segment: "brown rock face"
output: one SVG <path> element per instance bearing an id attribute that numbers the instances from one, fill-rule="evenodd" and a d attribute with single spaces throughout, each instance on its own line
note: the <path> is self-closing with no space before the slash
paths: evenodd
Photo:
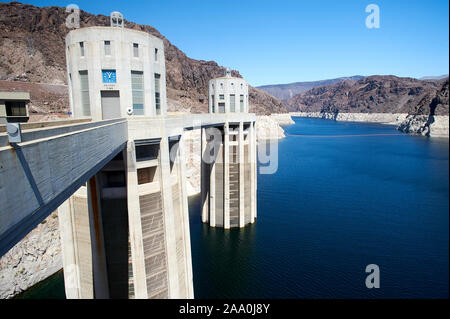
<path id="1" fill-rule="evenodd" d="M 359 80 L 365 77 L 361 76 L 356 75 L 356 76 L 338 78 L 318 81 L 298 82 L 286 84 L 269 85 L 259 86 L 258 88 L 268 93 L 281 100 L 286 100 L 291 98 L 298 94 L 306 92 L 314 88 L 325 86 L 333 84 L 347 80 Z"/>
<path id="2" fill-rule="evenodd" d="M 32 82 L 36 83 L 67 84 L 65 53 L 64 46 L 66 34 L 70 31 L 66 26 L 66 15 L 65 8 L 55 7 L 41 8 L 16 2 L 10 3 L 0 3 L 0 80 Z M 215 61 L 202 61 L 191 59 L 170 42 L 153 27 L 146 25 L 140 25 L 126 21 L 126 27 L 147 32 L 163 40 L 165 48 L 167 86 L 170 111 L 184 110 L 194 112 L 206 112 L 208 107 L 207 90 L 208 81 L 212 78 L 223 75 L 225 68 L 220 66 Z M 260 90 L 250 88 L 250 111 L 262 114 L 287 112 L 286 108 L 279 100 Z M 94 15 L 81 11 L 80 20 L 80 27 L 97 26 L 109 26 L 109 17 L 101 15 Z M 233 71 L 234 76 L 241 77 L 237 71 Z"/>
<path id="3" fill-rule="evenodd" d="M 412 114 L 449 115 L 449 80 L 448 78 L 442 82 L 437 91 L 432 94 L 428 95 L 421 100 L 417 107 L 412 113 Z"/>
<path id="4" fill-rule="evenodd" d="M 419 80 L 410 78 L 401 78 L 393 76 L 372 76 L 356 81 L 348 80 L 331 85 L 313 89 L 307 92 L 297 95 L 285 102 L 291 111 L 309 112 L 350 113 L 397 113 L 420 114 L 430 114 L 434 108 L 436 115 L 448 115 L 448 78 L 440 81 Z M 439 104 L 433 107 L 433 100 L 439 95 L 439 99 L 434 104 Z"/>

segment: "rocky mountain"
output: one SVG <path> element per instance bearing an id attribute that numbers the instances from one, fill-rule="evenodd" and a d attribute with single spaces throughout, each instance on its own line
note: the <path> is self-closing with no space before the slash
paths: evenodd
<path id="1" fill-rule="evenodd" d="M 447 75 L 433 76 L 426 76 L 418 79 L 423 80 L 441 80 L 449 77 L 449 74 L 445 74 Z"/>
<path id="2" fill-rule="evenodd" d="M 55 7 L 47 7 L 43 8 L 15 2 L 9 3 L 0 3 L 0 80 L 40 83 L 63 85 L 67 84 L 64 42 L 66 34 L 70 31 L 66 26 L 66 15 L 65 8 Z M 225 68 L 212 61 L 195 60 L 188 57 L 153 27 L 146 25 L 139 25 L 125 20 L 126 27 L 147 32 L 163 40 L 165 48 L 167 86 L 170 111 L 180 111 L 203 112 L 207 111 L 207 86 L 209 79 L 223 75 Z M 260 114 L 282 113 L 287 111 L 286 107 L 277 99 L 263 91 L 249 87 L 250 111 Z M 80 27 L 109 26 L 109 17 L 102 15 L 93 15 L 81 10 L 80 21 Z M 68 110 L 67 100 L 58 107 Z M 39 101 L 31 101 L 39 108 L 44 108 Z M 237 71 L 232 71 L 233 75 L 242 77 Z"/>
<path id="3" fill-rule="evenodd" d="M 394 76 L 371 76 L 358 80 L 345 80 L 331 85 L 319 87 L 297 95 L 285 102 L 291 111 L 302 112 L 343 113 L 396 113 L 419 114 L 417 113 L 429 114 L 433 111 L 435 115 L 449 115 L 449 108 L 448 93 L 445 99 L 445 92 L 436 104 L 436 97 L 438 92 L 448 90 L 448 78 L 444 80 L 419 80 L 411 78 L 401 78 Z"/>
<path id="4" fill-rule="evenodd" d="M 259 86 L 258 88 L 268 93 L 281 100 L 286 100 L 293 97 L 298 94 L 308 91 L 314 88 L 329 85 L 347 80 L 359 80 L 365 77 L 357 75 L 358 76 L 344 77 L 333 79 L 317 81 L 305 82 L 299 82 L 287 84 L 271 85 Z"/>

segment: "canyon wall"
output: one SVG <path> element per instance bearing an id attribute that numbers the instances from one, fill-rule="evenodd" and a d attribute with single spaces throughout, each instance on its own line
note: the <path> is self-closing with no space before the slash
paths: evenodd
<path id="1" fill-rule="evenodd" d="M 0 259 L 0 299 L 5 299 L 12 298 L 45 279 L 51 276 L 62 269 L 62 259 L 59 229 L 59 225 L 57 213 L 53 213 L 23 239 L 12 249 Z"/>

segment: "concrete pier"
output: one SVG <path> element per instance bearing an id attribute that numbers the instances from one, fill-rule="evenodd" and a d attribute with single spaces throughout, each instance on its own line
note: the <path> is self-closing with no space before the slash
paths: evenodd
<path id="1" fill-rule="evenodd" d="M 248 84 L 244 79 L 232 77 L 228 70 L 224 77 L 211 80 L 209 84 L 210 112 L 214 114 L 221 113 L 228 115 L 240 115 L 235 122 L 228 118 L 223 125 L 210 127 L 202 130 L 202 166 L 201 170 L 202 210 L 202 222 L 207 223 L 212 227 L 217 227 L 226 229 L 235 228 L 241 228 L 256 221 L 256 144 L 255 121 L 244 121 L 245 116 L 248 112 Z"/>

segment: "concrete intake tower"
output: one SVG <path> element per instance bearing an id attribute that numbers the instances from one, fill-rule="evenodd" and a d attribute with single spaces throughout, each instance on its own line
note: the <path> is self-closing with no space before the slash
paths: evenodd
<path id="1" fill-rule="evenodd" d="M 246 80 L 230 76 L 231 72 L 228 68 L 224 76 L 209 81 L 209 114 L 242 115 L 237 117 L 227 119 L 221 126 L 202 129 L 202 167 L 201 171 L 202 213 L 202 221 L 213 227 L 218 227 L 226 229 L 241 227 L 254 223 L 257 216 L 256 209 L 256 194 L 257 190 L 256 171 L 256 144 L 255 121 L 246 121 L 245 116 L 249 111 L 248 96 L 248 84 Z"/>

